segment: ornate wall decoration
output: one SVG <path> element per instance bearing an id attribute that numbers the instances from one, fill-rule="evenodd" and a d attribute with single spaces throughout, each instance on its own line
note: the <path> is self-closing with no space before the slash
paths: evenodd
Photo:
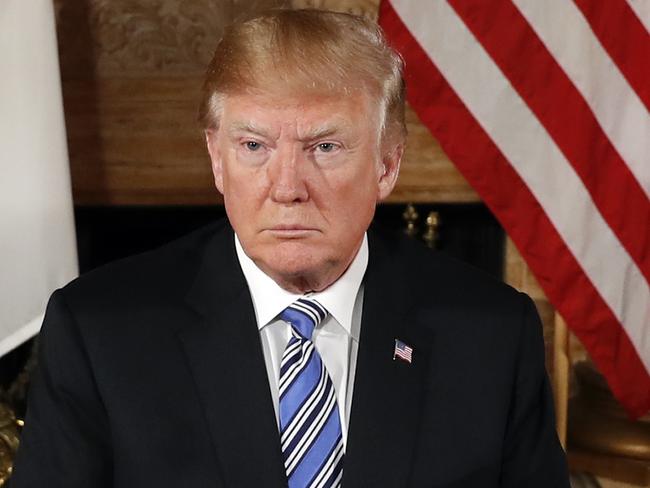
<path id="1" fill-rule="evenodd" d="M 55 0 L 58 15 L 62 63 L 67 68 L 81 53 L 90 51 L 97 76 L 114 76 L 142 74 L 151 75 L 158 73 L 173 74 L 202 73 L 225 26 L 241 15 L 279 5 L 280 0 L 195 0 L 188 2 L 173 0 L 103 0 L 71 1 Z M 84 45 L 84 41 L 90 41 L 90 46 Z"/>

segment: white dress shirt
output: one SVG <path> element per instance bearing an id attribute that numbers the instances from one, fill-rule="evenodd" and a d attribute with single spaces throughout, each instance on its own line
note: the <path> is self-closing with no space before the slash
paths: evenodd
<path id="1" fill-rule="evenodd" d="M 344 448 L 347 443 L 347 430 L 351 405 L 362 312 L 363 294 L 362 280 L 368 263 L 368 251 L 367 236 L 365 236 L 357 254 L 345 273 L 334 283 L 323 291 L 308 295 L 323 305 L 330 314 L 314 331 L 312 340 L 332 380 L 336 393 L 341 423 Z M 277 420 L 279 426 L 279 384 L 280 366 L 285 347 L 291 336 L 289 324 L 277 317 L 285 308 L 302 296 L 291 293 L 283 289 L 267 275 L 245 254 L 237 236 L 235 236 L 236 250 L 238 259 L 250 291 L 260 334 L 270 387 Z"/>

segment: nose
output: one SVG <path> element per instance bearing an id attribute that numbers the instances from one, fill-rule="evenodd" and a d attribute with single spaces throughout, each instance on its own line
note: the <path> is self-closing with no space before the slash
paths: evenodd
<path id="1" fill-rule="evenodd" d="M 271 183 L 270 196 L 273 201 L 284 204 L 304 202 L 308 200 L 309 196 L 305 179 L 306 165 L 307 161 L 303 159 L 301 148 L 289 148 L 277 151 L 269 167 L 269 174 Z"/>

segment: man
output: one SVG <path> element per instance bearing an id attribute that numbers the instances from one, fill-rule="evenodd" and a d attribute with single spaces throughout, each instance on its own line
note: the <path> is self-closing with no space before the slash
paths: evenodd
<path id="1" fill-rule="evenodd" d="M 21 448 L 16 461 L 14 487 L 283 487 L 319 486 L 377 487 L 568 487 L 566 464 L 555 434 L 552 403 L 545 371 L 540 324 L 531 299 L 465 266 L 442 258 L 406 240 L 368 231 L 376 204 L 388 196 L 395 185 L 404 145 L 404 99 L 400 57 L 385 44 L 377 26 L 354 16 L 315 11 L 275 11 L 229 28 L 218 46 L 207 75 L 201 113 L 217 189 L 223 194 L 229 223 L 220 222 L 162 248 L 91 272 L 52 295 L 41 337 L 40 368 L 34 382 Z"/>

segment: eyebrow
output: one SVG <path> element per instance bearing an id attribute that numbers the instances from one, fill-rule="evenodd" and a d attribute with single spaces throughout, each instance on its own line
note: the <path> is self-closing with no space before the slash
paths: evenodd
<path id="1" fill-rule="evenodd" d="M 249 122 L 235 122 L 229 127 L 228 132 L 231 134 L 238 132 L 247 132 L 255 134 L 264 137 L 269 137 L 268 131 Z"/>
<path id="2" fill-rule="evenodd" d="M 300 139 L 303 142 L 308 142 L 323 138 L 328 137 L 340 132 L 340 127 L 336 126 L 328 125 L 311 129 L 307 130 Z"/>
<path id="3" fill-rule="evenodd" d="M 340 132 L 342 128 L 340 124 L 334 123 L 327 123 L 322 126 L 308 129 L 305 132 L 300 138 L 300 142 L 310 142 L 315 140 L 332 136 Z M 262 127 L 258 126 L 251 122 L 234 121 L 227 131 L 232 135 L 239 132 L 245 132 L 268 138 L 273 138 L 273 137 L 268 130 Z"/>

